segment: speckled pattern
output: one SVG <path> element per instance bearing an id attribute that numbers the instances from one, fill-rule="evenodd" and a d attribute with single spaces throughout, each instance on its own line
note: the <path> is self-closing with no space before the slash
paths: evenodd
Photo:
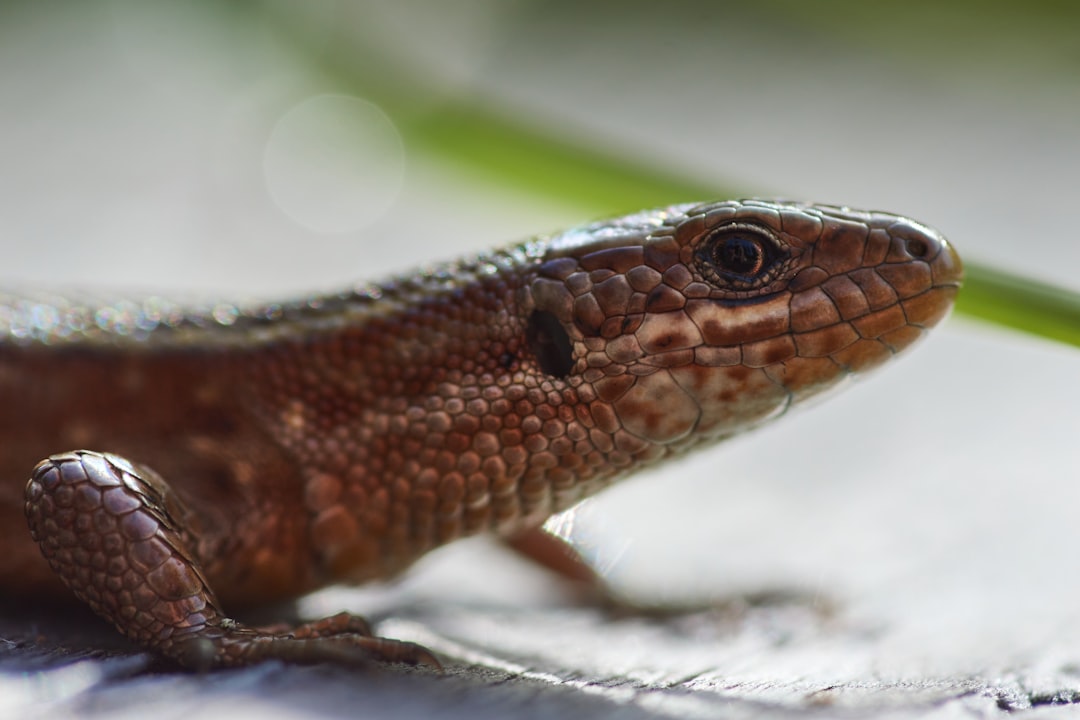
<path id="1" fill-rule="evenodd" d="M 302 628 L 251 629 L 226 618 L 217 599 L 238 605 L 297 595 L 334 581 L 361 581 L 396 573 L 432 547 L 488 529 L 508 535 L 531 527 L 629 472 L 777 418 L 793 404 L 893 357 L 945 316 L 959 286 L 962 265 L 939 234 L 905 217 L 836 208 L 750 200 L 666 208 L 601 223 L 337 295 L 257 308 L 220 304 L 208 315 L 151 302 L 107 305 L 48 300 L 11 300 L 0 314 L 7 340 L 0 347 L 0 391 L 7 400 L 0 423 L 7 439 L 0 465 L 8 477 L 64 447 L 91 447 L 118 455 L 63 452 L 38 465 L 24 501 L 35 537 L 63 581 L 128 636 L 190 666 L 239 664 L 271 656 L 304 661 L 340 658 L 434 662 L 420 647 L 372 638 L 358 618 Z M 16 488 L 0 487 L 0 542 L 13 550 L 0 560 L 0 585 L 41 593 L 56 591 L 36 550 L 15 532 Z"/>

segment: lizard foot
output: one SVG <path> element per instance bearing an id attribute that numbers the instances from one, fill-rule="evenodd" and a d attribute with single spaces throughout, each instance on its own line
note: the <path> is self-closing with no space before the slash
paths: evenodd
<path id="1" fill-rule="evenodd" d="M 300 664 L 327 662 L 350 665 L 395 662 L 441 667 L 432 653 L 416 644 L 373 636 L 366 620 L 344 613 L 294 627 L 282 626 L 248 627 L 224 615 L 193 551 L 195 543 L 182 521 L 188 512 L 162 478 L 148 468 L 111 454 L 81 450 L 51 456 L 37 465 L 26 488 L 26 514 L 32 535 L 55 573 L 81 599 L 128 638 L 188 668 L 201 670 L 246 665 L 273 658 Z"/>

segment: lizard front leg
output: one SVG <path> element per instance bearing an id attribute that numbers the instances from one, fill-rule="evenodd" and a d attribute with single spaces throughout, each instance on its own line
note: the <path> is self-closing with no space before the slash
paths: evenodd
<path id="1" fill-rule="evenodd" d="M 81 450 L 51 456 L 37 465 L 26 488 L 25 509 L 31 533 L 55 573 L 81 599 L 128 638 L 188 668 L 197 669 L 249 665 L 269 658 L 304 664 L 323 662 L 362 664 L 377 661 L 440 666 L 429 650 L 415 644 L 373 636 L 365 620 L 345 613 L 295 627 L 278 626 L 261 628 L 243 625 L 224 614 L 194 552 L 195 538 L 182 519 L 188 514 L 164 480 L 152 470 L 115 455 Z"/>

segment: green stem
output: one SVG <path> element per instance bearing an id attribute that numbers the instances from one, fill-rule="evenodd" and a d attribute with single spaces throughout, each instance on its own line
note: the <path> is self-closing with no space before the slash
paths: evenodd
<path id="1" fill-rule="evenodd" d="M 976 263 L 966 262 L 964 285 L 958 297 L 956 313 L 1080 347 L 1080 293 L 1054 286 Z"/>

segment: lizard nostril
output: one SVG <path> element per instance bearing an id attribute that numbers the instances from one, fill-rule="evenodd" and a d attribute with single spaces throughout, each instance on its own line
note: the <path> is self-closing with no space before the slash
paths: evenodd
<path id="1" fill-rule="evenodd" d="M 906 239 L 905 243 L 908 254 L 913 258 L 918 259 L 926 259 L 931 253 L 931 245 L 925 238 L 918 236 L 914 236 Z"/>

